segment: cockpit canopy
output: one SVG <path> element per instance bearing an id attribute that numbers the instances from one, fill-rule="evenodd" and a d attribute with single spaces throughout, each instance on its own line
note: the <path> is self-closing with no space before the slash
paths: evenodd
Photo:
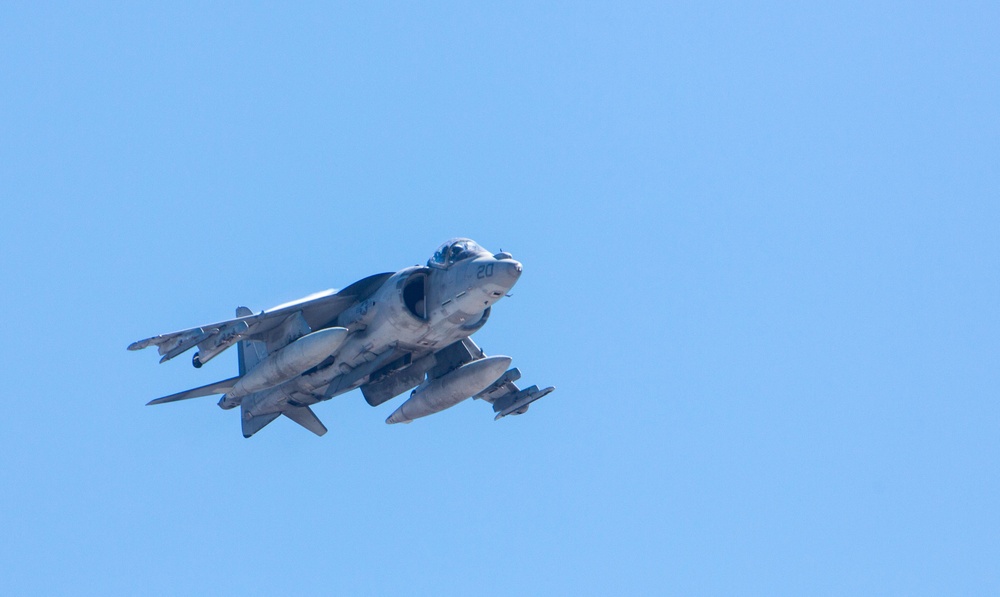
<path id="1" fill-rule="evenodd" d="M 454 263 L 483 254 L 489 255 L 489 252 L 474 241 L 466 238 L 456 238 L 448 241 L 439 247 L 427 264 L 430 267 L 445 269 L 449 267 Z"/>

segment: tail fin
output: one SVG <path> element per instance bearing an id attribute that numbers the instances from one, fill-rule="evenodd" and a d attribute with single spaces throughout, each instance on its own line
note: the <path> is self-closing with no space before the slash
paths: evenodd
<path id="1" fill-rule="evenodd" d="M 260 415 L 253 415 L 246 409 L 246 401 L 241 406 L 242 433 L 245 438 L 249 438 L 268 424 L 277 418 L 281 413 L 277 412 Z"/>
<path id="2" fill-rule="evenodd" d="M 283 411 L 284 415 L 318 436 L 324 435 L 327 431 L 327 429 L 308 406 L 298 407 L 290 406 Z"/>
<path id="3" fill-rule="evenodd" d="M 267 356 L 266 344 L 262 341 L 248 340 L 242 340 L 237 343 L 239 375 L 241 377 L 254 368 L 262 360 Z M 254 314 L 249 308 L 243 306 L 236 308 L 236 317 L 242 317 Z"/>
<path id="4" fill-rule="evenodd" d="M 246 410 L 246 402 L 241 402 L 242 430 L 245 438 L 249 438 L 282 414 L 320 437 L 328 431 L 308 406 L 299 407 L 287 406 L 284 411 L 259 415 L 253 415 Z M 237 343 L 239 375 L 241 377 L 258 365 L 267 355 L 267 346 L 264 341 L 250 340 L 242 340 Z M 236 317 L 250 316 L 254 313 L 244 305 L 236 309 Z"/>
<path id="5" fill-rule="evenodd" d="M 244 406 L 241 410 L 242 431 L 245 438 L 249 438 L 282 414 L 318 436 L 324 435 L 328 430 L 308 406 L 302 407 L 287 406 L 283 411 L 257 415 L 251 415 Z"/>

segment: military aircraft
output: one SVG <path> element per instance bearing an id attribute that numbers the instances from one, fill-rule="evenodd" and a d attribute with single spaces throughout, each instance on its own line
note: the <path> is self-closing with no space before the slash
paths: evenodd
<path id="1" fill-rule="evenodd" d="M 149 406 L 223 393 L 217 405 L 226 410 L 240 406 L 243 436 L 248 438 L 282 414 L 321 437 L 327 430 L 309 407 L 359 387 L 365 399 L 373 408 L 410 389 L 410 397 L 385 420 L 387 424 L 402 423 L 442 411 L 470 397 L 491 403 L 497 419 L 526 412 L 530 404 L 552 392 L 554 387 L 521 389 L 514 383 L 521 375 L 508 356 L 487 356 L 469 337 L 487 323 L 493 304 L 505 296 L 521 276 L 523 266 L 507 252 L 492 254 L 467 237 L 446 241 L 425 265 L 369 276 L 338 291 L 325 291 L 254 314 L 247 307 L 239 307 L 233 319 L 132 342 L 129 351 L 156 345 L 163 363 L 197 346 L 192 362 L 196 369 L 233 345 L 238 348 L 238 376 L 150 401 Z"/>

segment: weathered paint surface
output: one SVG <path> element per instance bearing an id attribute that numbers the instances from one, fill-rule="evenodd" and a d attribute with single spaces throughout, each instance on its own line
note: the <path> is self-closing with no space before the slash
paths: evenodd
<path id="1" fill-rule="evenodd" d="M 492 306 L 505 296 L 520 278 L 524 267 L 508 253 L 491 254 L 470 239 L 454 239 L 443 244 L 425 266 L 408 267 L 397 272 L 372 275 L 337 292 L 325 291 L 255 314 L 241 306 L 235 319 L 141 340 L 129 346 L 130 351 L 156 345 L 165 362 L 198 345 L 199 349 L 192 361 L 196 367 L 237 343 L 252 365 L 242 376 L 151 401 L 157 404 L 224 392 L 219 404 L 224 410 L 240 406 L 244 435 L 248 437 L 282 413 L 319 435 L 326 430 L 308 407 L 358 387 L 368 388 L 369 403 L 378 405 L 399 393 L 415 388 L 410 398 L 387 419 L 387 423 L 406 422 L 441 411 L 472 396 L 493 404 L 498 417 L 526 412 L 528 404 L 551 392 L 553 388 L 520 390 L 514 383 L 521 373 L 508 369 L 510 357 L 487 357 L 469 338 L 488 321 Z"/>

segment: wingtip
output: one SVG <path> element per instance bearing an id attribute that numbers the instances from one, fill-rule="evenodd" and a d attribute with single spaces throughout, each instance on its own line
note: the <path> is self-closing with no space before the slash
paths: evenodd
<path id="1" fill-rule="evenodd" d="M 163 397 L 151 400 L 145 404 L 147 406 L 163 404 L 172 402 L 177 400 L 171 400 L 172 396 L 166 396 L 168 397 Z"/>

